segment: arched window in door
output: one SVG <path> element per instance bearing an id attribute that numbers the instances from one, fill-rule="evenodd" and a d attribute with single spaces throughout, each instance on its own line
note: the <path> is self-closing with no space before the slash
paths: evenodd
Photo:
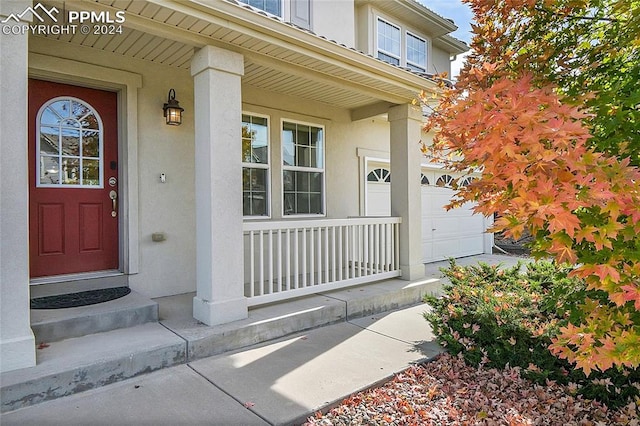
<path id="1" fill-rule="evenodd" d="M 368 182 L 387 183 L 391 183 L 391 175 L 389 170 L 384 168 L 377 168 L 368 173 L 367 179 Z"/>
<path id="2" fill-rule="evenodd" d="M 435 185 L 439 187 L 451 187 L 454 179 L 451 175 L 445 174 L 439 177 L 436 181 Z"/>
<path id="3" fill-rule="evenodd" d="M 95 110 L 87 103 L 79 99 L 71 97 L 57 97 L 44 104 L 37 115 L 36 132 L 36 152 L 37 166 L 36 187 L 74 187 L 101 188 L 103 184 L 103 127 L 101 118 Z"/>

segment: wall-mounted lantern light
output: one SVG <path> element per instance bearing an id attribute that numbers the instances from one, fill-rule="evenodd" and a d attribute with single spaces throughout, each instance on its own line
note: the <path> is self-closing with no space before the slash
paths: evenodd
<path id="1" fill-rule="evenodd" d="M 168 94 L 168 98 L 167 103 L 164 103 L 163 109 L 166 120 L 166 125 L 180 125 L 182 122 L 182 112 L 185 110 L 179 106 L 179 102 L 175 98 L 175 90 L 171 88 Z"/>

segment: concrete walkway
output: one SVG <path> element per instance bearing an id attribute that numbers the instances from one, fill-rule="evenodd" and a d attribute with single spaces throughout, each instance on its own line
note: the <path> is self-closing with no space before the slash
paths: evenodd
<path id="1" fill-rule="evenodd" d="M 0 419 L 2 425 L 275 425 L 299 424 L 316 411 L 357 391 L 385 381 L 411 364 L 434 356 L 441 351 L 421 314 L 429 307 L 421 305 L 340 323 L 297 334 L 272 342 L 191 362 L 67 397 L 6 413 Z"/>
<path id="2" fill-rule="evenodd" d="M 441 285 L 439 268 L 448 266 L 448 262 L 426 264 L 426 279 L 419 283 L 394 280 L 321 294 L 252 310 L 250 318 L 227 326 L 207 327 L 194 321 L 182 305 L 191 303 L 191 297 L 173 297 L 160 302 L 161 322 L 53 343 L 39 353 L 39 366 L 2 374 L 3 402 L 13 400 L 13 394 L 22 384 L 29 389 L 37 389 L 37 393 L 26 392 L 22 398 L 27 406 L 0 414 L 0 425 L 276 425 L 300 424 L 316 411 L 339 402 L 354 392 L 382 383 L 411 364 L 433 357 L 442 350 L 435 342 L 428 324 L 422 316 L 429 306 L 422 304 L 396 310 L 389 309 L 414 303 L 426 292 L 438 293 Z M 511 266 L 524 259 L 510 256 L 482 255 L 457 260 L 459 264 L 483 262 Z M 83 387 L 73 391 L 80 393 L 40 403 L 27 400 L 65 391 L 64 387 Z M 279 339 L 251 346 L 251 339 L 269 340 L 287 334 Z"/>

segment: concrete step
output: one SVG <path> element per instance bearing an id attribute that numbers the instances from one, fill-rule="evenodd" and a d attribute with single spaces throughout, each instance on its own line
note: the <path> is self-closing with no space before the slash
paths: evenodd
<path id="1" fill-rule="evenodd" d="M 150 322 L 146 324 L 56 341 L 66 329 L 78 329 L 80 334 L 99 325 L 84 328 L 83 322 L 101 324 L 103 317 L 116 317 L 103 322 L 110 323 L 121 321 L 121 325 L 131 320 L 117 318 L 128 315 L 124 305 L 137 305 L 136 300 L 145 299 L 133 293 L 120 299 L 102 304 L 64 310 L 73 312 L 31 311 L 38 342 L 46 342 L 37 351 L 37 366 L 5 373 L 0 376 L 2 411 L 5 412 L 102 386 L 162 368 L 246 347 L 303 331 L 417 304 L 428 294 L 438 294 L 441 288 L 440 279 L 429 278 L 420 281 L 410 282 L 397 279 L 314 295 L 250 309 L 248 319 L 211 327 L 194 320 L 192 315 L 193 293 L 156 299 L 152 303 L 160 323 Z M 56 320 L 48 315 L 57 315 Z"/>
<path id="2" fill-rule="evenodd" d="M 3 373 L 0 377 L 0 389 L 1 411 L 5 412 L 95 388 L 153 371 L 186 362 L 186 342 L 158 323 L 149 323 L 143 325 L 59 341 L 39 346 L 37 353 L 37 366 Z"/>
<path id="3" fill-rule="evenodd" d="M 298 332 L 413 305 L 422 301 L 426 294 L 441 295 L 441 283 L 439 278 L 431 277 L 422 280 L 411 282 L 395 279 L 322 293 L 278 303 L 251 308 L 248 319 L 210 327 L 194 319 L 192 313 L 193 293 L 155 299 L 159 304 L 161 323 L 188 341 L 189 361 L 223 353 L 289 335 Z"/>
<path id="4" fill-rule="evenodd" d="M 31 279 L 30 288 L 31 298 L 35 298 L 79 292 L 107 288 L 128 286 L 128 276 L 118 271 L 100 271 L 95 272 L 55 276 Z"/>
<path id="5" fill-rule="evenodd" d="M 121 298 L 106 302 L 80 307 L 60 309 L 31 309 L 31 324 L 37 343 L 59 341 L 70 338 L 84 336 L 97 333 L 140 325 L 145 323 L 158 321 L 158 304 L 132 291 L 131 293 Z"/>

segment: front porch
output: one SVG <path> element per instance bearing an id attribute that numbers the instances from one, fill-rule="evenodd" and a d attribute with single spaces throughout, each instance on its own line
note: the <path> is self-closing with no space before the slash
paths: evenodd
<path id="1" fill-rule="evenodd" d="M 246 319 L 210 328 L 193 318 L 191 308 L 194 293 L 153 299 L 159 312 L 159 322 L 152 322 L 132 327 L 47 343 L 37 350 L 38 364 L 33 367 L 2 373 L 0 377 L 1 412 L 6 412 L 102 386 L 157 370 L 265 342 L 295 333 L 336 323 L 350 323 L 354 320 L 420 303 L 426 294 L 440 294 L 443 282 L 439 268 L 448 266 L 447 260 L 424 265 L 425 279 L 410 282 L 395 278 L 380 281 L 376 283 L 314 294 L 282 302 L 252 307 Z M 467 265 L 480 261 L 509 267 L 524 259 L 516 256 L 494 255 L 481 255 L 458 259 L 458 264 Z M 102 314 L 109 309 L 116 312 L 122 307 L 128 308 L 132 303 L 125 298 L 105 303 Z M 67 322 L 71 310 L 84 322 L 87 308 L 72 308 L 59 315 Z M 56 311 L 47 311 L 48 316 Z"/>
<path id="2" fill-rule="evenodd" d="M 3 48 L 14 53 L 2 62 L 17 72 L 2 75 L 2 85 L 11 89 L 4 98 L 16 103 L 17 115 L 3 118 L 2 165 L 27 164 L 28 129 L 13 124 L 26 121 L 28 77 L 118 93 L 119 160 L 115 165 L 119 190 L 116 216 L 119 223 L 119 272 L 126 278 L 129 287 L 147 297 L 191 293 L 193 304 L 184 311 L 216 330 L 220 324 L 251 320 L 255 306 L 384 279 L 403 277 L 402 286 L 423 276 L 420 241 L 420 141 L 422 113 L 410 104 L 421 87 L 435 88 L 433 81 L 292 27 L 288 27 L 231 2 L 216 2 L 208 7 L 176 3 L 133 2 L 127 13 L 127 33 L 118 50 L 108 37 L 86 38 L 79 35 L 37 36 L 27 34 L 3 39 Z M 30 277 L 29 262 L 29 204 L 25 191 L 29 188 L 27 172 L 19 173 L 11 166 L 2 168 L 2 269 L 2 327 L 0 339 L 3 371 L 35 368 L 36 346 L 29 318 Z M 270 157 L 261 170 L 267 170 L 271 205 L 266 216 L 243 221 L 243 188 L 242 116 L 268 117 Z M 391 188 L 391 218 L 357 218 L 364 214 L 359 189 L 366 175 L 359 167 L 358 148 L 387 153 L 395 173 Z M 322 164 L 288 161 L 283 133 L 291 123 L 309 126 L 324 133 Z M 286 186 L 285 174 L 319 174 L 322 210 L 313 212 L 301 210 L 288 217 L 284 197 L 314 192 Z M 176 90 L 186 111 L 182 127 L 164 126 L 161 107 L 168 87 Z M 117 8 L 105 0 L 94 7 L 113 11 Z M 142 18 L 142 8 L 159 18 Z M 26 1 L 15 4 L 18 11 L 31 4 Z M 168 236 L 158 242 L 153 234 Z"/>
<path id="3" fill-rule="evenodd" d="M 159 313 L 159 322 L 149 322 L 141 325 L 45 343 L 38 347 L 37 366 L 1 373 L 1 412 L 6 412 L 102 386 L 146 373 L 275 339 L 298 332 L 418 304 L 426 294 L 439 293 L 441 284 L 438 271 L 433 276 L 413 282 L 397 279 L 382 280 L 376 283 L 331 291 L 324 291 L 278 303 L 268 304 L 250 308 L 247 319 L 210 327 L 193 318 L 192 303 L 195 292 L 155 299 Z M 81 322 L 92 321 L 86 317 L 97 311 L 85 307 L 60 310 L 65 312 L 45 311 L 50 325 L 55 320 L 51 317 L 57 315 L 68 325 L 73 312 Z M 104 316 L 106 311 L 112 311 L 114 316 L 119 316 L 119 306 L 128 309 L 132 303 L 126 298 L 140 298 L 132 294 L 121 299 L 104 303 L 105 307 L 97 314 Z M 36 334 L 36 341 L 42 341 Z"/>

